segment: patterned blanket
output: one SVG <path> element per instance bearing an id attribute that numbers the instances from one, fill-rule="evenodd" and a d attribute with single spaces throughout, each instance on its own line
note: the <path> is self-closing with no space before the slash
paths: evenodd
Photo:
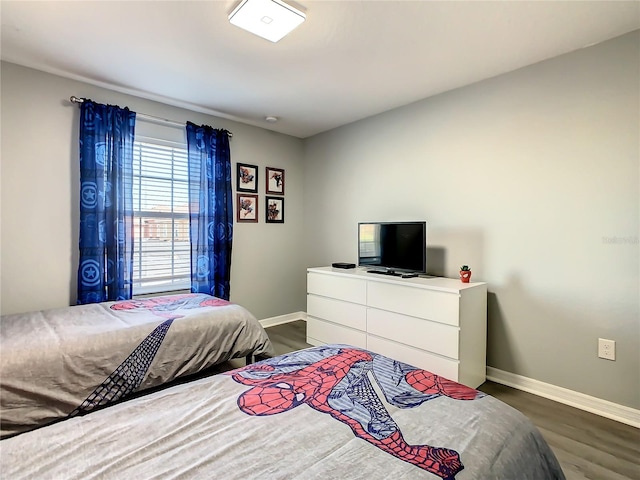
<path id="1" fill-rule="evenodd" d="M 231 358 L 270 353 L 271 344 L 265 331 L 253 315 L 241 306 L 204 294 L 185 294 L 78 306 L 14 315 L 3 316 L 0 321 L 0 433 L 3 438 L 70 416 L 82 414 L 125 398 L 133 393 L 168 382 L 178 377 L 194 373 Z"/>
<path id="2" fill-rule="evenodd" d="M 366 350 L 346 345 L 326 345 L 272 358 L 230 372 L 180 385 L 1 441 L 0 463 L 6 478 L 114 478 L 335 479 L 356 478 L 377 479 L 505 479 L 532 480 L 565 478 L 555 457 L 537 429 L 522 414 L 494 398 L 431 373 Z"/>

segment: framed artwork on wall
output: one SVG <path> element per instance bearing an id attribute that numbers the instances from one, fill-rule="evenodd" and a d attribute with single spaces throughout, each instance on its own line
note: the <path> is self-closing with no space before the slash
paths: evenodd
<path id="1" fill-rule="evenodd" d="M 237 163 L 237 191 L 242 192 L 258 193 L 258 166 L 253 165 Z"/>
<path id="2" fill-rule="evenodd" d="M 265 208 L 266 214 L 265 219 L 266 223 L 284 223 L 284 198 L 280 197 L 274 197 L 266 196 L 265 201 Z"/>
<path id="3" fill-rule="evenodd" d="M 237 196 L 237 222 L 249 222 L 258 223 L 258 195 L 244 194 L 239 193 Z"/>
<path id="4" fill-rule="evenodd" d="M 271 167 L 266 167 L 266 193 L 271 194 L 284 195 L 285 177 L 285 173 L 284 169 L 280 169 Z"/>

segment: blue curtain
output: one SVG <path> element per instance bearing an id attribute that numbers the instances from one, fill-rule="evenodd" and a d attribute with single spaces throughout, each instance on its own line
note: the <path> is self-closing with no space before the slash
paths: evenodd
<path id="1" fill-rule="evenodd" d="M 132 167 L 134 132 L 136 114 L 128 109 L 94 103 L 90 100 L 82 99 L 80 124 L 80 237 L 79 242 L 80 254 L 78 272 L 78 304 L 83 304 L 132 298 L 133 251 L 133 198 L 132 193 L 133 171 Z"/>
<path id="2" fill-rule="evenodd" d="M 189 121 L 186 128 L 187 132 L 189 183 L 191 260 L 191 292 L 196 293 L 206 293 L 227 300 L 230 294 L 230 275 L 233 227 L 233 210 L 229 137 L 229 132 L 207 126 L 197 126 Z"/>

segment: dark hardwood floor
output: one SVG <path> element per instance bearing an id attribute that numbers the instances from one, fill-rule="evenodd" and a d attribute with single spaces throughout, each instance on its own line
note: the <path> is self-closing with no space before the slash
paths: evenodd
<path id="1" fill-rule="evenodd" d="M 488 381 L 479 387 L 480 390 L 497 398 L 523 413 L 536 425 L 555 453 L 568 480 L 640 480 L 640 429 L 611 420 L 531 394 L 492 382 Z M 301 320 L 271 327 L 266 329 L 274 347 L 275 353 L 278 355 L 312 346 L 306 343 L 306 322 Z M 232 366 L 242 366 L 245 362 L 234 360 Z"/>

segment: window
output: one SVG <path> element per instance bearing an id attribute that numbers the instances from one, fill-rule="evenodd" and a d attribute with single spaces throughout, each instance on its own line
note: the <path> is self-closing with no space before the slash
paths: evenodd
<path id="1" fill-rule="evenodd" d="M 186 289 L 190 289 L 190 257 L 187 144 L 137 136 L 134 143 L 133 180 L 134 224 L 134 263 L 133 286 L 134 294 L 154 293 Z"/>
<path id="2" fill-rule="evenodd" d="M 381 246 L 380 237 L 380 225 L 370 224 L 359 224 L 359 260 L 367 260 L 368 263 L 376 262 L 380 260 L 381 251 L 380 244 Z"/>

